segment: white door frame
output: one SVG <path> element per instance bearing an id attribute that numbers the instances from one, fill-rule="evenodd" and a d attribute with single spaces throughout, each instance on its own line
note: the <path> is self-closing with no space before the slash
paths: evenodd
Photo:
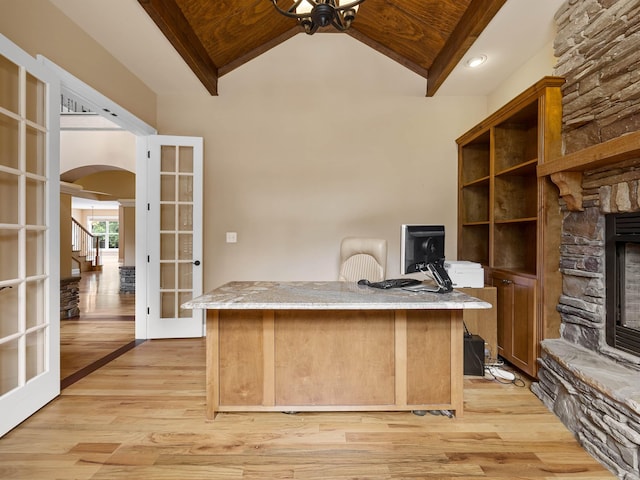
<path id="1" fill-rule="evenodd" d="M 38 60 L 55 73 L 61 80 L 61 88 L 65 95 L 74 99 L 123 128 L 136 135 L 136 198 L 135 202 L 136 212 L 136 255 L 135 334 L 135 339 L 147 339 L 147 259 L 146 219 L 147 197 L 146 175 L 147 165 L 146 151 L 147 137 L 157 133 L 156 129 L 152 127 L 122 107 L 65 70 L 43 56 L 37 56 Z"/>

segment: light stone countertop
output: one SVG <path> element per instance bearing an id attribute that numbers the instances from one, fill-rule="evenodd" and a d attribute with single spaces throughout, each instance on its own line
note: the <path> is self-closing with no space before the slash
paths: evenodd
<path id="1" fill-rule="evenodd" d="M 267 281 L 237 281 L 225 284 L 205 294 L 183 304 L 181 308 L 190 309 L 252 310 L 416 310 L 437 309 L 441 310 L 468 309 L 484 309 L 491 308 L 491 304 L 457 291 L 446 293 L 418 292 L 401 289 L 378 289 L 351 282 L 327 281 L 291 281 L 287 282 Z"/>

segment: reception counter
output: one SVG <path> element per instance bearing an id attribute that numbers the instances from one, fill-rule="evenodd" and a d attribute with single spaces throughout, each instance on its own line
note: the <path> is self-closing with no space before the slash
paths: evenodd
<path id="1" fill-rule="evenodd" d="M 463 310 L 490 308 L 490 304 L 456 291 L 445 294 L 406 291 L 401 289 L 381 290 L 348 282 L 231 282 L 186 303 L 183 308 L 207 309 L 206 386 L 207 418 L 214 418 L 217 412 L 260 411 L 338 411 L 449 410 L 461 418 L 463 411 Z"/>

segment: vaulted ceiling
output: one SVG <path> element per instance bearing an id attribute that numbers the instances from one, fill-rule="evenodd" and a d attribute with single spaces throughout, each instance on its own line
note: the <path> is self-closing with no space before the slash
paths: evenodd
<path id="1" fill-rule="evenodd" d="M 427 95 L 432 97 L 506 0 L 366 0 L 361 6 L 350 29 L 343 33 L 349 35 L 427 79 Z M 276 12 L 270 0 L 137 0 L 189 66 L 211 95 L 217 95 L 218 78 L 265 52 L 291 37 L 302 32 L 295 19 L 285 17 Z M 287 2 L 280 0 L 279 4 L 286 8 L 294 1 Z M 317 34 L 327 34 L 336 30 L 328 28 Z"/>

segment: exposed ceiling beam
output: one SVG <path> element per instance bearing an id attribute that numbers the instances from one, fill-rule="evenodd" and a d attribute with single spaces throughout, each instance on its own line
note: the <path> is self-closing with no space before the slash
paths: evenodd
<path id="1" fill-rule="evenodd" d="M 397 62 L 417 74 L 425 78 L 428 78 L 428 70 L 419 65 L 410 61 L 405 57 L 397 53 L 379 42 L 373 40 L 368 36 L 360 32 L 356 28 L 352 28 L 346 31 L 347 34 L 380 53 Z"/>
<path id="2" fill-rule="evenodd" d="M 218 69 L 211 59 L 179 7 L 174 0 L 137 0 L 140 4 L 192 70 L 211 95 L 217 95 Z"/>
<path id="3" fill-rule="evenodd" d="M 430 97 L 434 95 L 474 42 L 507 0 L 472 0 L 470 5 L 444 46 L 435 59 L 429 70 L 429 74 L 427 82 L 427 96 Z"/>

